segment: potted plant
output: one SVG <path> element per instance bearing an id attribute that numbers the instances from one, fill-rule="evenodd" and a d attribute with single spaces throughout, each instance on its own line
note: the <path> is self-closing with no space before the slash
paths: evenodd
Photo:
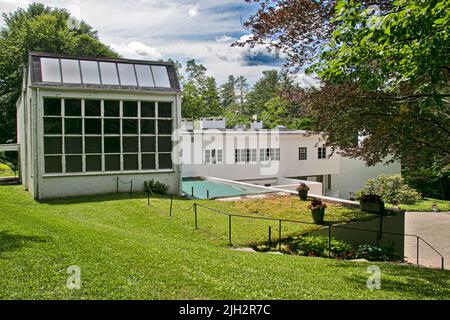
<path id="1" fill-rule="evenodd" d="M 300 200 L 305 201 L 307 200 L 308 191 L 311 189 L 304 183 L 301 183 L 296 189 L 296 190 L 298 193 Z"/>
<path id="2" fill-rule="evenodd" d="M 311 210 L 311 211 L 313 219 L 316 224 L 320 224 L 323 223 L 324 213 L 325 215 L 325 210 L 327 206 L 322 200 L 318 199 L 314 199 L 307 208 Z"/>
<path id="3" fill-rule="evenodd" d="M 362 194 L 360 198 L 360 208 L 362 211 L 366 211 L 380 214 L 384 212 L 384 203 L 382 199 L 379 195 L 373 194 Z"/>

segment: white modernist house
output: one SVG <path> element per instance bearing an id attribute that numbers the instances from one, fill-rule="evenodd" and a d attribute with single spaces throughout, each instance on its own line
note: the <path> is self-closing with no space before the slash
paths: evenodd
<path id="1" fill-rule="evenodd" d="M 181 193 L 181 168 L 172 161 L 171 153 L 176 144 L 172 142 L 172 134 L 175 130 L 174 140 L 181 121 L 181 97 L 179 83 L 172 63 L 116 59 L 104 59 L 77 57 L 43 53 L 30 53 L 28 68 L 24 71 L 23 90 L 17 104 L 17 134 L 20 147 L 20 168 L 22 184 L 38 199 L 113 192 L 128 190 L 129 185 L 121 185 L 133 181 L 133 190 L 143 190 L 144 181 L 155 179 L 168 185 L 173 193 Z"/>
<path id="2" fill-rule="evenodd" d="M 310 193 L 346 199 L 351 198 L 353 194 L 363 186 L 368 178 L 373 178 L 383 173 L 387 174 L 400 173 L 401 167 L 399 163 L 369 167 L 361 160 L 350 159 L 340 155 L 324 145 L 324 138 L 320 135 L 314 135 L 306 131 L 285 129 L 263 130 L 261 122 L 254 122 L 248 130 L 243 126 L 238 126 L 234 129 L 225 129 L 225 120 L 217 119 L 203 119 L 195 123 L 188 120 L 182 120 L 181 132 L 182 166 L 182 177 L 212 177 L 266 186 L 277 187 L 294 191 L 300 180 L 309 181 Z"/>

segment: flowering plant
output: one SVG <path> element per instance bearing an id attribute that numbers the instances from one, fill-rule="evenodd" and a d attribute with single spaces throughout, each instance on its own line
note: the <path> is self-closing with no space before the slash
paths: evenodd
<path id="1" fill-rule="evenodd" d="M 308 204 L 308 209 L 313 210 L 323 209 L 327 208 L 327 205 L 322 200 L 318 199 L 313 199 L 309 205 Z"/>
<path id="2" fill-rule="evenodd" d="M 306 184 L 302 182 L 296 189 L 296 191 L 309 191 L 310 189 Z"/>

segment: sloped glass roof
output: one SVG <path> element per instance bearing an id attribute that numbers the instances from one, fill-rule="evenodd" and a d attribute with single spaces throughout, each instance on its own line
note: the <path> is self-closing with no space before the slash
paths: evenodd
<path id="1" fill-rule="evenodd" d="M 119 59 L 106 59 L 75 57 L 70 57 L 61 55 L 42 53 L 30 53 L 30 64 L 32 67 L 32 82 L 48 85 L 67 86 L 74 87 L 78 86 L 85 87 L 131 87 L 140 88 L 146 90 L 158 89 L 163 90 L 179 90 L 179 85 L 174 66 L 170 63 Z"/>

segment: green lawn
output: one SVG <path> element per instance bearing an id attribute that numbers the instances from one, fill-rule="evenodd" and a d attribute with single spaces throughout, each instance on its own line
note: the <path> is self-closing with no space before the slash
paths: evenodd
<path id="1" fill-rule="evenodd" d="M 432 210 L 432 206 L 434 203 L 438 206 L 439 210 L 443 212 L 447 212 L 450 211 L 450 201 L 425 198 L 425 199 L 417 202 L 416 204 L 412 205 L 401 204 L 399 207 L 407 211 L 414 212 L 431 212 Z"/>
<path id="2" fill-rule="evenodd" d="M 127 195 L 111 195 L 61 200 L 41 204 L 33 201 L 29 195 L 18 186 L 0 186 L 0 298 L 7 299 L 365 299 L 450 299 L 450 272 L 382 263 L 377 263 L 382 272 L 382 290 L 369 291 L 366 287 L 368 264 L 317 258 L 238 252 L 227 249 L 224 240 L 206 228 L 208 220 L 207 213 L 199 211 L 199 230 L 193 230 L 193 212 L 180 210 L 190 206 L 192 201 L 175 201 L 174 216 L 168 217 L 169 199 L 152 199 L 152 206 L 148 208 L 146 198 L 127 199 Z M 81 268 L 82 285 L 80 290 L 70 290 L 66 288 L 67 268 L 74 264 Z M 201 203 L 222 208 L 239 210 L 246 206 L 251 207 L 250 203 L 220 203 L 211 201 Z M 341 213 L 345 220 L 355 213 L 336 212 L 336 220 Z M 260 234 L 255 230 L 255 238 Z"/>

